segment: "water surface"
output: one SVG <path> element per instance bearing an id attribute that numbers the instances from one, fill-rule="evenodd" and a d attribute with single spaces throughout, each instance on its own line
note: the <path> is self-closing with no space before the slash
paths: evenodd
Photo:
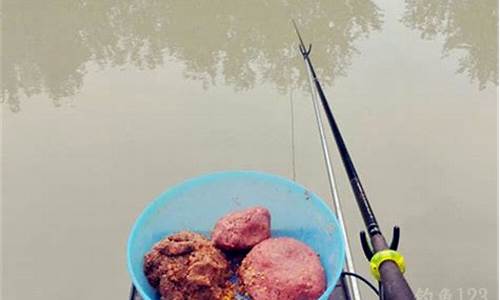
<path id="1" fill-rule="evenodd" d="M 296 19 L 307 41 L 313 43 L 312 57 L 381 225 L 387 234 L 395 223 L 402 227 L 401 250 L 408 260 L 407 276 L 416 293 L 452 293 L 454 298 L 471 289 L 487 289 L 489 299 L 497 299 L 497 161 L 498 7 L 494 0 L 471 1 L 408 0 L 402 3 L 378 1 L 220 1 L 202 2 L 180 1 L 20 1 L 4 0 L 2 10 L 2 269 L 3 299 L 126 299 L 129 282 L 125 264 L 125 244 L 129 229 L 144 206 L 164 189 L 189 177 L 213 171 L 231 169 L 255 169 L 294 178 L 329 201 L 328 185 L 303 64 L 297 52 L 297 41 L 289 19 Z M 364 228 L 337 154 L 333 156 L 358 272 L 369 276 L 356 233 Z M 363 290 L 364 298 L 371 299 L 368 290 Z"/>

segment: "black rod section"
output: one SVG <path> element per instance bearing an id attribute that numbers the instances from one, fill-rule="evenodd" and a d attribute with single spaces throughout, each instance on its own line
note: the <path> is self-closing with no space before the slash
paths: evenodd
<path id="1" fill-rule="evenodd" d="M 337 146 L 350 181 L 350 183 L 362 215 L 365 225 L 370 236 L 380 233 L 380 229 L 377 221 L 364 190 L 351 158 L 347 150 L 346 146 L 332 112 L 319 82 L 316 77 L 311 63 L 309 63 L 315 84 L 326 115 L 334 136 L 337 142 Z"/>
<path id="2" fill-rule="evenodd" d="M 367 198 L 353 162 L 349 154 L 339 128 L 336 122 L 326 97 L 317 76 L 309 56 L 310 48 L 306 52 L 306 49 L 295 22 L 294 25 L 300 40 L 300 46 L 301 52 L 307 62 L 309 68 L 320 99 L 330 126 L 336 141 L 344 165 L 353 191 L 359 208 L 361 212 L 365 225 L 370 236 L 381 233 L 377 220 Z"/>

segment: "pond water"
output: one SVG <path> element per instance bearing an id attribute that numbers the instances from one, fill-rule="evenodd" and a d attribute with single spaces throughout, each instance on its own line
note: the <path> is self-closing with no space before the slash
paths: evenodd
<path id="1" fill-rule="evenodd" d="M 297 20 L 305 40 L 313 44 L 311 55 L 382 228 L 388 237 L 393 224 L 402 226 L 401 250 L 408 262 L 407 278 L 418 295 L 433 293 L 435 298 L 450 293 L 454 299 L 478 293 L 476 299 L 497 299 L 497 184 L 498 6 L 494 0 L 318 1 L 125 1 L 97 0 L 61 1 L 4 0 L 2 4 L 2 271 L 3 299 L 127 299 L 130 283 L 125 264 L 125 245 L 130 227 L 144 206 L 166 188 L 188 178 L 211 171 L 249 169 L 269 172 L 295 179 L 327 200 L 331 199 L 303 63 L 298 54 L 291 18 Z M 335 150 L 333 158 L 358 273 L 370 276 L 357 235 L 364 226 Z M 372 299 L 370 292 L 363 288 L 363 298 Z"/>

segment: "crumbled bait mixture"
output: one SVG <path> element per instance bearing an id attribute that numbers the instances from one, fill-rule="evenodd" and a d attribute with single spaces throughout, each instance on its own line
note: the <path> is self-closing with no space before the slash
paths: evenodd
<path id="1" fill-rule="evenodd" d="M 159 291 L 162 300 L 226 300 L 234 298 L 234 289 L 229 282 L 231 274 L 229 263 L 222 252 L 213 246 L 212 242 L 201 235 L 185 231 L 177 233 L 166 238 L 155 245 L 152 250 L 145 255 L 144 264 L 144 271 L 150 284 Z"/>

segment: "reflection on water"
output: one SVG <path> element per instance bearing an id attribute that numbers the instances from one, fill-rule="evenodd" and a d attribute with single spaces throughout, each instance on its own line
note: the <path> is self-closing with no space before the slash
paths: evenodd
<path id="1" fill-rule="evenodd" d="M 335 75 L 343 75 L 356 49 L 352 42 L 381 27 L 381 15 L 375 4 L 369 0 L 320 1 L 316 2 L 295 0 L 283 1 L 235 1 L 231 0 L 209 1 L 134 1 L 92 0 L 70 1 L 54 0 L 48 1 L 8 0 L 3 2 L 2 99 L 14 112 L 20 109 L 19 96 L 23 94 L 30 96 L 42 93 L 48 95 L 57 106 L 61 98 L 73 95 L 80 90 L 89 62 L 94 62 L 102 67 L 130 66 L 152 69 L 163 64 L 166 56 L 174 57 L 185 65 L 185 77 L 202 80 L 205 86 L 215 83 L 219 78 L 226 84 L 238 89 L 248 89 L 261 82 L 271 82 L 283 92 L 293 87 L 306 85 L 306 75 L 299 61 L 292 59 L 297 56 L 297 42 L 289 19 L 296 18 L 307 39 L 315 43 L 313 52 L 319 75 L 325 83 L 331 83 Z"/>
<path id="2" fill-rule="evenodd" d="M 484 89 L 488 82 L 498 84 L 498 2 L 494 0 L 406 0 L 406 11 L 402 21 L 411 28 L 421 31 L 422 38 L 431 39 L 441 35 L 445 40 L 443 50 L 444 56 L 456 51 L 460 55 L 458 73 L 466 73 L 472 81 L 478 81 L 480 89 Z"/>

